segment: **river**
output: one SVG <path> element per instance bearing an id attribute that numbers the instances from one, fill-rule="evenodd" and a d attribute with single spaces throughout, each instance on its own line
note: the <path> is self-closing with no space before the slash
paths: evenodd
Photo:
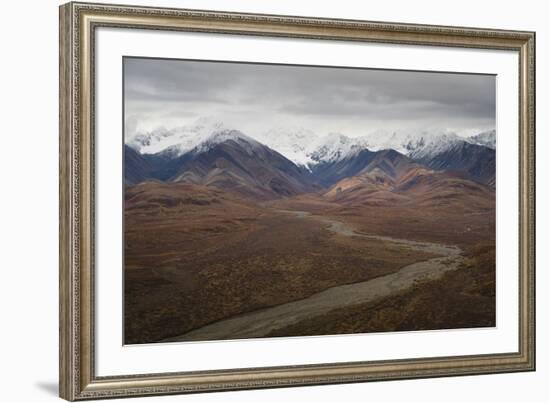
<path id="1" fill-rule="evenodd" d="M 461 249 L 455 246 L 424 242 L 360 233 L 344 222 L 303 211 L 278 210 L 278 212 L 293 215 L 301 219 L 317 220 L 326 224 L 328 229 L 338 235 L 385 241 L 393 243 L 401 247 L 438 255 L 437 257 L 405 266 L 396 272 L 366 281 L 352 284 L 333 287 L 312 295 L 307 298 L 239 315 L 218 321 L 176 337 L 163 340 L 171 342 L 200 340 L 236 339 L 267 336 L 273 331 L 328 312 L 335 309 L 366 303 L 403 291 L 414 285 L 418 281 L 439 279 L 445 272 L 458 269 L 463 259 Z"/>

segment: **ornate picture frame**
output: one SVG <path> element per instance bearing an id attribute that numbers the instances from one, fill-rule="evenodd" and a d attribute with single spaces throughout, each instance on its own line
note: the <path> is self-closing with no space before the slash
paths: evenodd
<path id="1" fill-rule="evenodd" d="M 68 3 L 60 7 L 60 394 L 64 399 L 73 400 L 278 387 L 495 373 L 529 371 L 535 370 L 535 32 L 529 32 L 342 20 L 175 9 L 79 3 Z M 376 361 L 346 362 L 237 369 L 98 376 L 96 372 L 95 305 L 95 173 L 97 161 L 95 150 L 95 62 L 96 30 L 101 27 L 113 28 L 244 35 L 421 46 L 441 46 L 456 48 L 504 50 L 517 53 L 519 61 L 518 93 L 519 147 L 519 237 L 517 246 L 519 251 L 519 301 L 518 352 L 429 358 L 396 359 Z"/>

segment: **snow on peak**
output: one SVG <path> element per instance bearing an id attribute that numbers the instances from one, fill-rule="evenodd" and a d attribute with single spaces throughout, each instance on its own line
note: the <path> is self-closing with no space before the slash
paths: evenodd
<path id="1" fill-rule="evenodd" d="M 436 132 L 406 133 L 395 133 L 391 136 L 388 136 L 383 148 L 390 148 L 400 152 L 413 159 L 419 159 L 430 158 L 447 151 L 459 144 L 470 143 L 483 145 L 494 149 L 494 139 L 495 131 L 491 130 L 471 137 L 462 137 L 451 131 Z"/>
<path id="2" fill-rule="evenodd" d="M 483 132 L 476 135 L 469 137 L 468 141 L 474 144 L 485 146 L 492 149 L 496 149 L 496 130 L 495 129 Z"/>
<path id="3" fill-rule="evenodd" d="M 154 154 L 162 152 L 170 153 L 172 156 L 177 157 L 193 149 L 213 133 L 224 129 L 225 127 L 222 122 L 209 118 L 200 118 L 192 124 L 174 128 L 170 130 L 162 127 L 146 133 L 138 133 L 132 138 L 126 140 L 126 144 L 143 154 Z"/>
<path id="4" fill-rule="evenodd" d="M 272 149 L 283 155 L 297 165 L 309 168 L 319 163 L 328 162 L 335 162 L 355 154 L 368 146 L 364 138 L 352 138 L 339 133 L 332 133 L 323 135 L 304 128 L 290 128 L 278 127 L 255 136 L 255 138 Z"/>
<path id="5" fill-rule="evenodd" d="M 147 133 L 137 133 L 131 138 L 126 140 L 126 144 L 134 149 L 139 152 L 142 152 L 142 150 L 163 141 L 168 137 L 172 136 L 172 132 L 168 131 L 165 127 L 159 127 Z"/>
<path id="6" fill-rule="evenodd" d="M 258 142 L 240 131 L 231 129 L 223 129 L 221 130 L 215 131 L 201 140 L 191 151 L 195 154 L 199 154 L 207 151 L 217 145 L 230 141 L 237 143 L 251 155 L 258 147 L 262 147 L 261 143 Z"/>
<path id="7" fill-rule="evenodd" d="M 376 151 L 387 149 L 392 149 L 412 158 L 421 158 L 441 151 L 448 148 L 461 138 L 453 132 L 405 132 L 393 132 L 389 133 L 383 130 L 377 130 L 365 136 L 369 144 L 369 150 Z"/>
<path id="8" fill-rule="evenodd" d="M 368 147 L 368 142 L 363 137 L 355 138 L 351 138 L 339 133 L 331 133 L 324 137 L 323 141 L 317 146 L 315 150 L 310 156 L 315 163 L 328 162 L 336 162 L 347 158 L 357 154 L 359 152 Z"/>
<path id="9" fill-rule="evenodd" d="M 314 162 L 310 156 L 319 140 L 319 136 L 310 130 L 302 128 L 294 128 L 276 127 L 258 134 L 254 137 L 262 143 L 286 157 L 297 165 L 306 167 Z"/>
<path id="10" fill-rule="evenodd" d="M 465 140 L 454 133 L 444 133 L 437 135 L 431 134 L 422 136 L 417 139 L 416 143 L 407 143 L 407 150 L 406 154 L 413 159 L 419 159 L 432 157 L 448 150 L 456 144 L 461 143 Z"/>
<path id="11" fill-rule="evenodd" d="M 146 133 L 139 133 L 126 140 L 126 144 L 143 154 L 155 154 L 160 153 L 175 158 L 189 152 L 201 152 L 209 149 L 214 145 L 231 140 L 237 142 L 251 152 L 262 144 L 278 152 L 297 165 L 310 169 L 315 165 L 322 163 L 334 163 L 351 157 L 366 149 L 373 151 L 392 149 L 415 159 L 429 158 L 446 151 L 455 145 L 464 142 L 495 148 L 495 130 L 491 130 L 466 138 L 449 131 L 428 131 L 418 132 L 406 131 L 390 132 L 383 130 L 373 131 L 361 137 L 353 137 L 338 133 L 323 134 L 301 127 L 276 127 L 266 131 L 250 133 L 250 137 L 237 130 L 228 127 L 218 120 L 208 117 L 203 117 L 192 123 L 171 129 L 161 127 Z"/>

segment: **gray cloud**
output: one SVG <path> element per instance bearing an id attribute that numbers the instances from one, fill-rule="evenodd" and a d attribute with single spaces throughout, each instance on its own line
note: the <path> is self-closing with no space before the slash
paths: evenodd
<path id="1" fill-rule="evenodd" d="M 235 125 L 244 130 L 266 130 L 275 124 L 299 125 L 313 130 L 340 131 L 353 136 L 384 128 L 395 130 L 453 130 L 461 134 L 495 127 L 495 76 L 484 75 L 294 66 L 153 59 L 125 58 L 125 117 L 130 119 L 135 130 L 185 125 L 200 116 L 210 116 Z"/>

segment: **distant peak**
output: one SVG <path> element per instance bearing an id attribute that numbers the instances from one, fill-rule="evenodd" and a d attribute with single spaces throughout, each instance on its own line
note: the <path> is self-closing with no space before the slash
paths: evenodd
<path id="1" fill-rule="evenodd" d="M 209 142 L 214 143 L 221 143 L 232 140 L 244 140 L 251 143 L 257 143 L 257 141 L 246 135 L 242 132 L 238 130 L 234 129 L 223 129 L 212 132 L 208 137 L 206 137 L 203 143 Z"/>
<path id="2" fill-rule="evenodd" d="M 492 129 L 477 134 L 472 136 L 467 139 L 468 142 L 479 145 L 494 149 L 496 148 L 496 129 Z"/>
<path id="3" fill-rule="evenodd" d="M 249 153 L 252 153 L 263 145 L 262 144 L 238 130 L 232 129 L 222 129 L 212 133 L 201 141 L 191 152 L 198 154 L 208 151 L 218 145 L 228 142 L 233 142 L 237 143 L 245 150 Z"/>

